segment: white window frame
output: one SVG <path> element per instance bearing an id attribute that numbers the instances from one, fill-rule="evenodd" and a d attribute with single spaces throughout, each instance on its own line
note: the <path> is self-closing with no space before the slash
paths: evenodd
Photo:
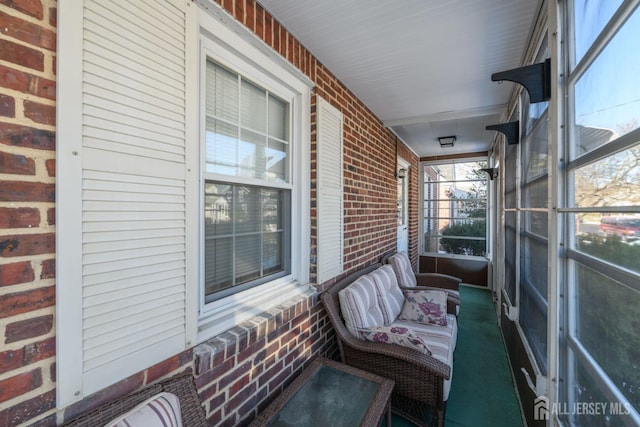
<path id="1" fill-rule="evenodd" d="M 198 285 L 199 292 L 197 341 L 201 342 L 235 326 L 296 296 L 313 292 L 309 285 L 310 225 L 310 104 L 312 81 L 231 17 L 213 1 L 199 0 L 198 5 L 198 34 L 199 44 L 198 65 L 192 78 L 200 82 L 198 116 L 199 140 L 190 146 L 193 163 L 200 169 L 197 178 L 189 187 L 192 191 L 191 198 L 197 200 L 198 235 L 191 243 L 198 246 Z M 207 57 L 271 91 L 290 103 L 292 129 L 289 155 L 290 175 L 288 184 L 269 183 L 271 187 L 291 188 L 290 232 L 291 270 L 289 275 L 206 304 L 204 300 L 204 231 L 203 227 L 205 167 L 204 162 L 204 134 L 205 112 L 203 106 L 204 71 Z M 233 181 L 264 186 L 264 181 L 234 178 Z M 228 176 L 205 174 L 208 179 L 230 181 Z"/>
<path id="2" fill-rule="evenodd" d="M 426 255 L 438 258 L 465 259 L 487 261 L 488 259 L 490 227 L 488 209 L 485 215 L 486 224 L 485 241 L 485 255 L 466 255 L 432 252 L 426 250 L 424 242 L 424 227 L 425 213 L 424 204 L 425 200 L 424 187 L 424 172 L 425 166 L 432 166 L 486 161 L 488 165 L 490 159 L 487 154 L 486 156 L 476 156 L 461 158 L 442 160 L 422 161 L 419 165 L 420 169 L 419 173 L 420 185 L 419 191 L 420 203 L 419 233 L 420 237 L 419 242 L 420 251 L 421 255 Z M 489 201 L 489 195 L 488 190 L 490 186 L 490 182 L 487 178 L 487 195 L 486 202 L 488 207 Z"/>

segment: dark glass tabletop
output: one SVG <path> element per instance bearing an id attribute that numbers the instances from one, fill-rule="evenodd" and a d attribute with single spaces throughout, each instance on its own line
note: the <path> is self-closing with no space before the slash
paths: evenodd
<path id="1" fill-rule="evenodd" d="M 381 384 L 334 368 L 330 366 L 321 366 L 281 409 L 267 425 L 272 426 L 330 426 L 334 427 L 345 426 L 356 426 L 360 424 L 375 396 Z"/>

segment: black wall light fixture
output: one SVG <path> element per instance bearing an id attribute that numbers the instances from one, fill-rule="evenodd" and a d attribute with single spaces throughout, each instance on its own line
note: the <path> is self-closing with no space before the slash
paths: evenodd
<path id="1" fill-rule="evenodd" d="M 400 169 L 396 171 L 395 176 L 396 178 L 405 179 L 407 175 L 407 169 L 405 168 L 400 168 Z"/>
<path id="2" fill-rule="evenodd" d="M 501 123 L 503 124 L 488 125 L 484 128 L 487 130 L 494 130 L 500 132 L 504 134 L 509 145 L 518 144 L 519 142 L 519 121 L 513 121 L 515 122 Z"/>
<path id="3" fill-rule="evenodd" d="M 506 80 L 515 82 L 524 86 L 529 94 L 531 104 L 549 100 L 551 96 L 551 72 L 550 59 L 546 59 L 544 62 L 518 68 L 495 73 L 491 75 L 491 81 L 502 81 Z"/>
<path id="4" fill-rule="evenodd" d="M 452 147 L 453 147 L 456 140 L 457 140 L 456 136 L 447 136 L 443 137 L 438 137 L 439 145 L 440 143 L 441 148 Z"/>

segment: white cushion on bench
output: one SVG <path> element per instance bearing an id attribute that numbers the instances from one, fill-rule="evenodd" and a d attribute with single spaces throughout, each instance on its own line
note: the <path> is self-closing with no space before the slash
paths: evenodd
<path id="1" fill-rule="evenodd" d="M 377 289 L 379 302 L 386 326 L 394 321 L 401 312 L 405 298 L 398 284 L 397 279 L 392 267 L 389 265 L 385 265 L 368 274 L 373 278 Z"/>
<path id="2" fill-rule="evenodd" d="M 182 427 L 179 398 L 174 394 L 166 392 L 162 392 L 152 397 L 141 403 L 126 413 L 120 416 L 109 423 L 104 427 Z"/>
<path id="3" fill-rule="evenodd" d="M 345 325 L 351 334 L 360 339 L 364 340 L 365 338 L 361 330 L 384 325 L 385 323 L 383 314 L 378 299 L 378 293 L 372 276 L 364 275 L 339 292 L 339 296 L 341 311 L 345 321 Z"/>

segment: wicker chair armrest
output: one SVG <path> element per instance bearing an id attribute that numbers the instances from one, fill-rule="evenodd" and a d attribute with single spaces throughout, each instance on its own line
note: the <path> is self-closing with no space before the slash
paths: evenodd
<path id="1" fill-rule="evenodd" d="M 459 290 L 459 285 L 462 281 L 461 279 L 453 276 L 437 273 L 417 273 L 416 276 L 417 286 L 428 286 L 454 290 Z"/>

